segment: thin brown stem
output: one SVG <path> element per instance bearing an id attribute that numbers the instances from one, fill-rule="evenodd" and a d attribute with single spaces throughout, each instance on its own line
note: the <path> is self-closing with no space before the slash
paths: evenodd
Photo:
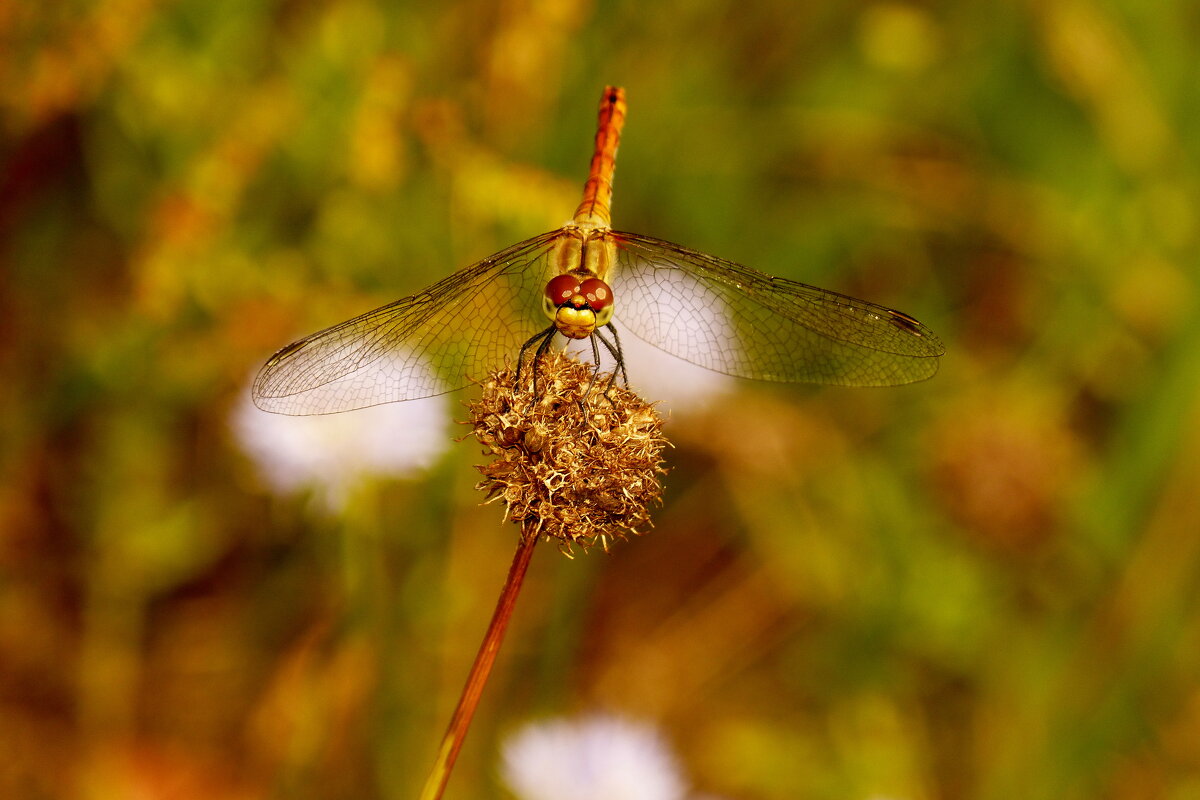
<path id="1" fill-rule="evenodd" d="M 440 747 L 433 767 L 420 796 L 420 800 L 439 800 L 442 796 L 505 634 L 538 537 L 528 532 L 523 532 L 494 612 Z"/>

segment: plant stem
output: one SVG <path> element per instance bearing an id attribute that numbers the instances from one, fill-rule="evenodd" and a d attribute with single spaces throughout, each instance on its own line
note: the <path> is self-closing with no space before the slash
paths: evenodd
<path id="1" fill-rule="evenodd" d="M 506 580 L 498 600 L 497 605 L 471 669 L 457 705 L 441 744 L 433 767 L 420 796 L 420 800 L 440 800 L 478 704 L 506 631 L 538 537 L 523 531 Z"/>

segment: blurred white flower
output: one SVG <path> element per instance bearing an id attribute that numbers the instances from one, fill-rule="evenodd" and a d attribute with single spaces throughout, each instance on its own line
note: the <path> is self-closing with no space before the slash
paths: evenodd
<path id="1" fill-rule="evenodd" d="M 634 336 L 622 338 L 632 385 L 646 400 L 661 401 L 660 409 L 663 413 L 701 411 L 714 400 L 732 391 L 735 386 L 735 378 L 700 367 L 666 352 Z"/>
<path id="2" fill-rule="evenodd" d="M 729 376 L 700 367 L 666 352 L 631 334 L 623 334 L 621 340 L 623 353 L 631 389 L 644 399 L 656 403 L 661 413 L 683 413 L 702 410 L 713 400 L 732 390 L 735 380 Z M 595 357 L 587 340 L 573 340 L 563 349 L 585 363 L 592 363 Z M 601 346 L 601 373 L 611 372 L 615 365 L 614 358 Z"/>
<path id="3" fill-rule="evenodd" d="M 231 424 L 237 440 L 273 491 L 285 494 L 312 491 L 329 512 L 341 510 L 355 486 L 375 477 L 412 477 L 432 465 L 450 443 L 449 417 L 444 396 L 382 405 L 336 414 L 309 416 L 289 416 L 264 412 L 255 407 L 246 393 L 233 410 Z"/>
<path id="4" fill-rule="evenodd" d="M 661 413 L 700 411 L 715 399 L 731 391 L 735 385 L 735 378 L 700 367 L 673 355 L 622 329 L 620 340 L 631 389 L 644 399 L 656 403 Z M 594 355 L 590 340 L 569 340 L 563 350 L 585 363 L 594 363 Z M 609 373 L 615 368 L 615 361 L 604 347 L 599 346 L 601 360 L 600 373 Z"/>
<path id="5" fill-rule="evenodd" d="M 685 783 L 673 754 L 654 727 L 610 716 L 596 715 L 574 721 L 556 720 L 528 725 L 509 738 L 503 749 L 503 778 L 520 800 L 684 800 Z"/>

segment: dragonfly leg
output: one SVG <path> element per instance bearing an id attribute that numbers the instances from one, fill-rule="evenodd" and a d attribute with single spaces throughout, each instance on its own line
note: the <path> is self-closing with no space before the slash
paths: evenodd
<path id="1" fill-rule="evenodd" d="M 601 356 L 598 341 L 603 343 L 608 351 L 612 352 L 611 345 L 600 336 L 599 330 L 595 330 L 589 338 L 593 353 L 594 365 L 591 378 L 579 401 L 580 406 L 585 412 L 584 401 L 595 385 L 601 369 Z M 607 400 L 608 398 L 607 386 L 604 395 Z"/>
<path id="2" fill-rule="evenodd" d="M 548 350 L 557 328 L 552 324 L 547 328 L 537 333 L 524 343 L 520 350 L 514 378 L 514 385 L 519 388 L 521 372 L 527 351 L 537 345 L 531 360 L 531 366 L 533 370 L 533 388 L 536 395 L 537 363 L 540 358 Z"/>
<path id="3" fill-rule="evenodd" d="M 594 331 L 592 336 L 588 336 L 593 353 L 594 367 L 589 385 L 584 394 L 585 398 L 590 391 L 598 378 L 601 366 L 601 359 L 598 342 L 599 336 L 599 331 Z"/>
<path id="4" fill-rule="evenodd" d="M 533 373 L 532 398 L 537 399 L 537 380 L 539 367 L 541 359 L 550 349 L 556 329 L 552 327 L 546 333 L 545 337 L 538 347 L 533 358 L 532 369 Z"/>
<path id="5" fill-rule="evenodd" d="M 613 342 L 608 341 L 598 329 L 593 335 L 593 348 L 596 349 L 596 339 L 600 342 L 613 357 L 616 365 L 608 381 L 604 395 L 608 397 L 619 373 L 626 388 L 629 384 L 626 367 L 623 356 L 623 351 L 616 328 L 610 323 L 606 327 L 612 334 Z M 599 369 L 599 355 L 596 351 L 597 373 Z"/>
<path id="6" fill-rule="evenodd" d="M 626 388 L 629 388 L 629 383 L 626 366 L 623 355 L 623 349 L 619 339 L 618 331 L 611 322 L 606 326 L 613 336 L 614 347 L 612 348 L 614 357 L 621 375 L 622 381 Z M 615 379 L 616 371 L 614 371 L 614 381 Z"/>

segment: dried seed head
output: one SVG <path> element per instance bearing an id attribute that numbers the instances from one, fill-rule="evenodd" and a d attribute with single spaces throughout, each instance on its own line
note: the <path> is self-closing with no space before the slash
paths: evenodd
<path id="1" fill-rule="evenodd" d="M 661 502 L 662 451 L 667 442 L 661 433 L 662 421 L 651 405 L 620 385 L 608 386 L 608 376 L 594 377 L 593 367 L 557 353 L 543 357 L 538 365 L 537 394 L 533 392 L 532 369 L 524 368 L 520 387 L 516 387 L 514 371 L 510 367 L 490 374 L 479 400 L 468 403 L 475 436 L 496 459 L 478 468 L 484 477 L 476 488 L 486 491 L 489 502 L 503 498 L 509 518 L 536 535 L 557 539 L 568 556 L 576 544 L 586 549 L 598 541 L 607 550 L 609 537 L 623 537 L 649 522 L 648 505 Z"/>

